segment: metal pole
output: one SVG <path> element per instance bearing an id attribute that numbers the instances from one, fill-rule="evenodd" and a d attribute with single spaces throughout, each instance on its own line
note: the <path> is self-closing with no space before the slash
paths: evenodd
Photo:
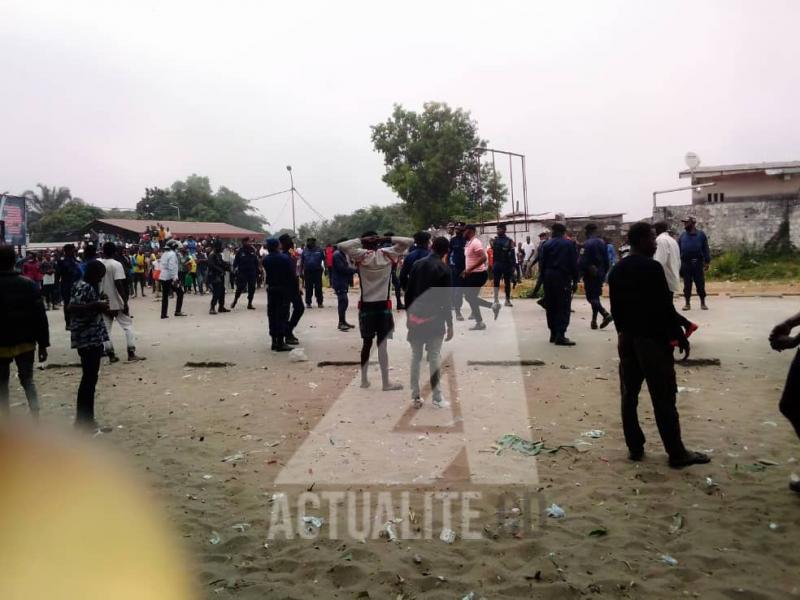
<path id="1" fill-rule="evenodd" d="M 293 234 L 297 234 L 295 215 L 295 201 L 294 197 L 295 187 L 293 181 L 293 175 L 291 170 L 289 170 L 291 185 L 291 198 L 292 214 Z"/>
<path id="2" fill-rule="evenodd" d="M 513 233 L 516 238 L 516 218 L 517 208 L 514 199 L 513 167 L 512 156 L 509 155 L 509 176 L 511 196 L 511 200 L 513 220 Z"/>
<path id="3" fill-rule="evenodd" d="M 479 217 L 481 228 L 481 233 L 484 233 L 484 220 L 483 211 L 482 192 L 481 171 L 480 152 L 475 154 L 477 169 L 477 199 L 478 203 Z"/>
<path id="4" fill-rule="evenodd" d="M 528 217 L 527 186 L 526 177 L 526 160 L 524 154 L 521 158 L 522 173 L 523 191 L 523 199 L 524 221 L 523 221 L 526 231 L 528 227 L 527 217 Z"/>
<path id="5" fill-rule="evenodd" d="M 492 161 L 493 179 L 495 188 L 494 191 L 496 194 L 497 180 L 496 168 L 495 159 L 495 153 L 496 152 L 492 151 Z M 500 218 L 500 205 L 498 201 L 496 208 L 497 212 L 497 221 L 499 224 Z M 496 201 L 496 197 L 492 199 Z"/>

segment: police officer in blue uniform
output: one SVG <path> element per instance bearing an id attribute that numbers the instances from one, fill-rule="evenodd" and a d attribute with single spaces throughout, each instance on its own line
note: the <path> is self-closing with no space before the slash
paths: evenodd
<path id="1" fill-rule="evenodd" d="M 494 297 L 494 303 L 498 303 L 500 282 L 502 279 L 504 283 L 505 299 L 505 307 L 511 307 L 511 283 L 512 277 L 516 269 L 516 261 L 514 241 L 506 236 L 506 224 L 497 224 L 497 234 L 492 242 L 493 258 L 493 265 L 492 269 L 493 275 Z"/>
<path id="2" fill-rule="evenodd" d="M 450 248 L 448 256 L 448 263 L 451 272 L 452 294 L 452 304 L 455 312 L 456 320 L 460 321 L 464 320 L 461 310 L 463 302 L 463 290 L 461 273 L 465 270 L 465 251 L 466 241 L 464 237 L 465 224 L 462 222 L 455 222 L 447 228 L 451 236 L 450 241 Z"/>
<path id="3" fill-rule="evenodd" d="M 540 269 L 534 295 L 544 286 L 547 323 L 551 333 L 550 342 L 560 346 L 573 346 L 576 344 L 565 336 L 570 320 L 572 294 L 577 290 L 578 278 L 578 257 L 576 245 L 573 240 L 565 238 L 566 228 L 563 223 L 554 223 L 551 229 L 553 237 L 542 246 L 539 263 Z"/>
<path id="4" fill-rule="evenodd" d="M 292 349 L 286 342 L 290 307 L 292 295 L 296 287 L 296 279 L 292 262 L 288 255 L 280 251 L 279 241 L 274 238 L 269 238 L 266 243 L 268 255 L 264 257 L 263 263 L 267 293 L 267 311 L 269 326 L 269 334 L 272 341 L 271 350 L 278 352 L 288 351 Z"/>
<path id="5" fill-rule="evenodd" d="M 239 298 L 246 288 L 248 302 L 247 309 L 254 310 L 253 301 L 256 288 L 256 283 L 258 272 L 258 257 L 254 247 L 250 244 L 250 240 L 246 238 L 242 242 L 242 246 L 238 251 L 234 259 L 233 268 L 236 274 L 236 289 L 231 308 L 235 308 Z"/>
<path id="6" fill-rule="evenodd" d="M 319 308 L 323 308 L 322 283 L 322 277 L 324 270 L 324 251 L 317 246 L 315 238 L 311 237 L 306 240 L 306 246 L 301 255 L 301 263 L 304 277 L 305 287 L 305 302 L 307 308 L 312 308 L 312 295 L 316 297 L 316 301 Z"/>

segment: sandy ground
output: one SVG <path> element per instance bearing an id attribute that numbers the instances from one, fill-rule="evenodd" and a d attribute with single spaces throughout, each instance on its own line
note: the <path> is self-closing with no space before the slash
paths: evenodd
<path id="1" fill-rule="evenodd" d="M 310 361 L 294 363 L 267 350 L 264 292 L 259 291 L 256 310 L 209 317 L 206 298 L 187 296 L 188 318 L 161 321 L 152 297 L 132 300 L 139 350 L 147 362 L 102 366 L 97 403 L 98 421 L 114 429 L 92 442 L 125 456 L 155 493 L 191 556 L 190 568 L 205 598 L 461 598 L 474 591 L 476 598 L 678 598 L 783 598 L 800 595 L 800 499 L 786 489 L 790 472 L 799 470 L 800 442 L 777 410 L 778 396 L 792 355 L 771 352 L 765 339 L 771 325 L 799 308 L 795 298 L 710 298 L 711 311 L 689 313 L 702 327 L 694 338 L 693 357 L 721 359 L 721 366 L 679 367 L 679 407 L 686 445 L 712 453 L 713 463 L 680 471 L 668 469 L 645 391 L 640 413 L 649 443 L 645 462 L 628 462 L 619 419 L 614 331 L 590 331 L 587 303 L 577 300 L 570 335 L 579 345 L 571 350 L 548 345 L 543 312 L 532 300 L 519 300 L 484 332 L 467 332 L 468 323 L 457 323 L 456 338 L 444 347 L 448 358 L 444 385 L 451 409 L 410 411 L 408 393 L 359 390 L 354 366 L 318 367 L 320 361 L 358 360 L 358 334 L 337 332 L 332 296 L 326 308 L 308 310 L 297 333 Z M 434 539 L 371 539 L 387 519 L 374 514 L 371 530 L 354 539 L 345 534 L 346 516 L 330 520 L 323 506 L 306 514 L 327 516 L 315 539 L 268 539 L 274 506 L 285 497 L 304 490 L 390 491 L 398 530 L 432 529 Z M 420 525 L 425 490 L 478 491 L 478 539 L 439 540 L 443 515 Z M 36 373 L 45 422 L 66 430 L 70 427 L 80 370 L 66 365 Z M 532 457 L 506 450 L 498 455 L 491 445 L 509 432 L 553 446 L 578 446 Z M 51 364 L 76 363 L 60 313 L 52 312 Z M 402 313 L 391 345 L 393 376 L 408 386 L 408 350 Z M 514 489 L 533 494 L 533 501 L 497 513 L 498 494 Z M 468 360 L 542 360 L 544 365 L 516 367 L 469 365 Z M 235 365 L 222 368 L 185 368 L 186 361 L 225 361 Z M 544 508 L 556 502 L 567 514 L 562 520 L 544 517 Z M 22 390 L 12 385 L 13 412 L 24 414 Z M 401 491 L 411 492 L 411 509 L 400 504 Z M 595 428 L 605 434 L 595 439 L 580 436 Z M 120 330 L 112 334 L 119 349 L 125 344 Z M 675 558 L 676 567 L 663 563 L 662 554 Z M 335 525 L 340 539 L 329 539 Z"/>

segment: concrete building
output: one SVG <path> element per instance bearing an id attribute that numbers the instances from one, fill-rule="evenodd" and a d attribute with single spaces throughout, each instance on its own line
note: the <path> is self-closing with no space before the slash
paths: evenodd
<path id="1" fill-rule="evenodd" d="M 553 223 L 560 222 L 566 226 L 568 234 L 579 242 L 583 242 L 585 237 L 584 228 L 589 223 L 598 224 L 600 236 L 609 237 L 617 247 L 623 244 L 624 235 L 627 230 L 623 221 L 624 213 L 601 214 L 591 215 L 567 216 L 561 213 L 545 213 L 525 216 L 520 213 L 512 213 L 502 217 L 499 221 L 495 220 L 484 222 L 479 228 L 478 234 L 484 242 L 495 235 L 495 230 L 498 223 L 507 224 L 507 235 L 517 242 L 524 242 L 528 235 L 533 242 L 537 241 L 539 233 L 550 230 Z"/>
<path id="2" fill-rule="evenodd" d="M 717 252 L 744 246 L 760 249 L 772 244 L 783 245 L 790 243 L 800 249 L 800 161 L 706 166 L 700 166 L 692 172 L 686 170 L 679 173 L 679 178 L 690 178 L 692 185 L 711 183 L 715 185 L 693 190 L 691 204 L 653 207 L 653 221 L 665 220 L 680 228 L 680 219 L 692 214 L 697 219 L 699 227 L 707 233 L 712 250 Z"/>

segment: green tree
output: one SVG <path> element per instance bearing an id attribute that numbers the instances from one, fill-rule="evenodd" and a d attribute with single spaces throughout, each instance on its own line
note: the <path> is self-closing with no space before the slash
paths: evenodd
<path id="1" fill-rule="evenodd" d="M 379 235 L 391 230 L 395 235 L 411 236 L 416 229 L 409 216 L 404 204 L 399 203 L 383 207 L 375 205 L 357 210 L 349 215 L 337 214 L 331 220 L 317 221 L 301 225 L 298 229 L 298 238 L 303 241 L 314 236 L 321 244 L 334 243 L 342 238 L 351 239 L 358 237 L 366 231 L 376 231 Z"/>
<path id="2" fill-rule="evenodd" d="M 223 185 L 214 193 L 208 178 L 193 174 L 184 181 L 176 181 L 169 189 L 156 187 L 146 188 L 144 197 L 137 203 L 136 212 L 140 218 L 160 220 L 177 220 L 179 210 L 181 220 L 198 221 L 223 222 L 255 231 L 263 231 L 267 221 L 247 200 Z"/>
<path id="3" fill-rule="evenodd" d="M 82 228 L 95 219 L 103 218 L 104 214 L 103 209 L 87 204 L 79 199 L 72 199 L 56 210 L 44 215 L 31 229 L 31 241 L 38 242 L 49 242 L 73 239 Z"/>
<path id="4" fill-rule="evenodd" d="M 383 154 L 386 171 L 382 179 L 403 201 L 415 225 L 419 228 L 444 224 L 455 215 L 464 214 L 471 197 L 476 196 L 478 168 L 474 150 L 486 147 L 487 142 L 479 138 L 476 123 L 467 111 L 460 108 L 453 109 L 444 103 L 427 102 L 421 113 L 407 110 L 397 104 L 390 119 L 372 127 L 371 139 L 375 150 Z"/>
<path id="5" fill-rule="evenodd" d="M 67 203 L 73 199 L 70 189 L 64 186 L 54 187 L 50 188 L 38 182 L 39 191 L 27 190 L 22 194 L 27 200 L 27 204 L 29 209 L 28 220 L 28 227 L 32 229 L 39 220 L 57 211 Z"/>

